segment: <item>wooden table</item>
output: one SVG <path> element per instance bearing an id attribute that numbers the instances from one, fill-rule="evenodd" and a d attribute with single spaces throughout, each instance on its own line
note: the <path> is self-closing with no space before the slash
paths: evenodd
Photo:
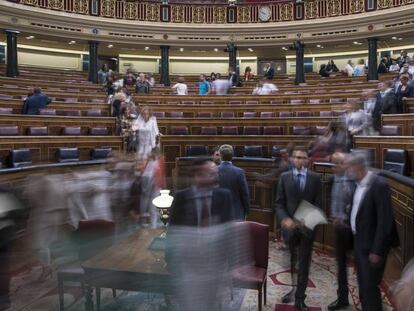
<path id="1" fill-rule="evenodd" d="M 148 249 L 154 237 L 158 236 L 164 229 L 141 229 L 133 234 L 122 242 L 116 244 L 83 263 L 82 266 L 85 271 L 85 294 L 86 298 L 85 307 L 86 311 L 93 311 L 92 287 L 105 288 L 111 288 L 131 291 L 164 293 L 171 294 L 173 288 L 170 276 L 167 271 L 164 256 L 164 251 L 153 251 Z"/>

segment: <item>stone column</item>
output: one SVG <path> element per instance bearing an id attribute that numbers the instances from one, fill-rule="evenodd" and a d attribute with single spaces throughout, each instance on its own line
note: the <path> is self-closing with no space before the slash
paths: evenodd
<path id="1" fill-rule="evenodd" d="M 6 75 L 8 77 L 16 77 L 19 75 L 18 66 L 17 45 L 17 36 L 20 32 L 19 31 L 11 30 L 5 30 L 5 31 L 7 38 L 7 56 L 6 60 L 7 64 Z"/>
<path id="2" fill-rule="evenodd" d="M 168 86 L 170 85 L 169 68 L 169 48 L 171 47 L 167 46 L 163 45 L 164 46 L 160 46 L 161 51 L 161 55 L 160 74 L 160 83 L 166 85 L 164 86 Z"/>
<path id="3" fill-rule="evenodd" d="M 89 71 L 88 80 L 94 83 L 98 83 L 98 46 L 99 42 L 93 41 L 89 41 Z"/>
<path id="4" fill-rule="evenodd" d="M 378 65 L 377 56 L 377 46 L 378 38 L 368 38 L 368 71 L 367 80 L 378 80 L 378 74 L 377 69 Z"/>
<path id="5" fill-rule="evenodd" d="M 297 85 L 305 82 L 304 67 L 304 44 L 298 40 L 294 42 L 294 44 L 296 52 L 296 67 L 295 84 Z"/>
<path id="6" fill-rule="evenodd" d="M 229 69 L 232 68 L 236 73 L 237 71 L 237 48 L 234 43 L 230 43 L 227 45 L 227 49 L 229 56 Z"/>

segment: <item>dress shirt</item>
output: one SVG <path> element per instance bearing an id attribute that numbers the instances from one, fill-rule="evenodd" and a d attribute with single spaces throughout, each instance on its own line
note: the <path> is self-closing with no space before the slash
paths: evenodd
<path id="1" fill-rule="evenodd" d="M 372 172 L 368 172 L 366 176 L 360 181 L 356 183 L 357 185 L 356 189 L 354 193 L 352 208 L 350 222 L 351 220 L 351 227 L 354 234 L 356 234 L 356 220 L 361 203 L 367 190 L 368 190 L 369 184 L 373 174 Z"/>
<path id="2" fill-rule="evenodd" d="M 352 202 L 352 185 L 353 181 L 349 179 L 349 177 L 345 175 L 341 176 L 335 174 L 333 182 L 331 200 L 331 215 L 334 217 L 345 221 L 345 220 L 349 219 L 349 214 Z"/>
<path id="3" fill-rule="evenodd" d="M 201 226 L 202 218 L 202 208 L 204 207 L 204 203 L 208 205 L 209 213 L 209 218 L 211 222 L 211 210 L 212 194 L 212 190 L 206 190 L 193 187 L 193 196 L 195 203 L 197 211 L 197 220 L 198 226 Z"/>
<path id="4" fill-rule="evenodd" d="M 366 113 L 370 113 L 374 110 L 376 102 L 376 99 L 374 98 L 369 98 L 365 101 L 364 102 L 364 110 Z"/>
<path id="5" fill-rule="evenodd" d="M 306 183 L 307 170 L 306 168 L 302 168 L 299 172 L 299 170 L 295 168 L 294 167 L 292 171 L 293 173 L 295 183 L 297 183 L 298 176 L 299 174 L 301 175 L 300 186 L 300 190 L 303 191 L 305 187 Z"/>
<path id="6" fill-rule="evenodd" d="M 381 96 L 382 99 L 386 94 L 387 94 L 393 91 L 393 88 L 387 88 L 384 92 L 380 92 Z"/>
<path id="7" fill-rule="evenodd" d="M 389 72 L 399 72 L 400 70 L 400 68 L 398 64 L 394 64 L 396 65 L 391 65 L 389 68 Z"/>
<path id="8" fill-rule="evenodd" d="M 177 93 L 177 95 L 188 95 L 187 85 L 183 83 L 177 83 L 171 88 L 176 89 Z"/>

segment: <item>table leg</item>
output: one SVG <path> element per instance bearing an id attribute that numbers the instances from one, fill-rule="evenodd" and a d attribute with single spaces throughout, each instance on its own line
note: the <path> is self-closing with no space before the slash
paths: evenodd
<path id="1" fill-rule="evenodd" d="M 92 311 L 94 310 L 93 295 L 93 290 L 91 286 L 87 284 L 85 286 L 85 311 Z"/>

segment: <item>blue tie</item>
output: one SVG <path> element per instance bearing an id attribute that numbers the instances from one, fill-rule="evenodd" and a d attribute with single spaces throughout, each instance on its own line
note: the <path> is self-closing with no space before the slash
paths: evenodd
<path id="1" fill-rule="evenodd" d="M 297 174 L 296 179 L 297 177 L 296 182 L 297 188 L 301 193 L 302 189 L 302 184 L 301 182 L 302 178 L 302 174 L 298 173 L 300 174 Z"/>

